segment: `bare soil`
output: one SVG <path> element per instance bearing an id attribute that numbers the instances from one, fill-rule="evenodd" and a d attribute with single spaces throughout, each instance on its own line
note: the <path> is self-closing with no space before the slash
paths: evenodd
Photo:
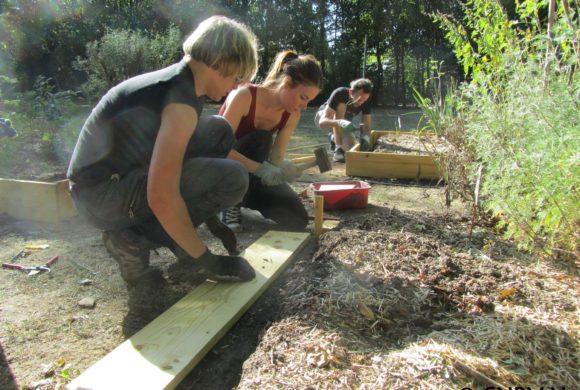
<path id="1" fill-rule="evenodd" d="M 565 265 L 533 258 L 517 251 L 514 243 L 500 239 L 493 227 L 482 221 L 471 222 L 469 210 L 461 204 L 445 209 L 442 188 L 425 183 L 368 180 L 372 185 L 367 209 L 330 211 L 326 214 L 342 219 L 338 227 L 322 236 L 319 242 L 304 249 L 287 269 L 179 385 L 177 389 L 352 388 L 474 388 L 478 385 L 579 387 L 579 299 L 578 278 Z M 152 265 L 160 269 L 164 277 L 159 283 L 128 290 L 119 276 L 116 263 L 108 256 L 100 240 L 100 233 L 77 217 L 59 224 L 30 223 L 2 217 L 0 224 L 0 257 L 6 262 L 30 244 L 49 246 L 16 260 L 23 264 L 38 264 L 57 254 L 59 259 L 50 272 L 31 277 L 19 271 L 0 270 L 0 389 L 56 389 L 94 363 L 202 282 L 203 277 L 194 266 L 177 263 L 170 251 L 162 250 L 152 254 Z M 275 225 L 254 212 L 243 210 L 245 231 L 238 235 L 241 244 L 246 247 Z M 344 165 L 336 165 L 329 177 L 310 170 L 296 185 L 296 191 L 308 190 L 310 181 L 344 180 Z M 225 252 L 203 226 L 199 233 L 215 252 Z M 80 299 L 95 298 L 95 308 L 80 308 Z M 309 209 L 313 208 L 310 196 L 303 201 Z"/>
<path id="2" fill-rule="evenodd" d="M 414 134 L 389 134 L 378 138 L 373 149 L 374 152 L 400 154 L 428 155 L 439 154 L 445 154 L 447 150 L 448 146 L 443 140 L 439 140 L 434 136 L 418 136 Z"/>

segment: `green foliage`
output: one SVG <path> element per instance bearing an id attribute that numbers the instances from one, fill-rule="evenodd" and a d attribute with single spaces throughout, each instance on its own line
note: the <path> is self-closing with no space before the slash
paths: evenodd
<path id="1" fill-rule="evenodd" d="M 455 103 L 454 98 L 456 85 L 452 78 L 446 77 L 445 73 L 441 70 L 441 63 L 432 65 L 435 69 L 436 76 L 427 80 L 427 84 L 432 86 L 430 94 L 433 98 L 423 97 L 418 90 L 414 89 L 415 99 L 419 107 L 422 111 L 423 115 L 418 126 L 420 132 L 425 131 L 434 133 L 440 137 L 444 136 L 446 131 L 452 124 L 454 120 L 454 107 Z"/>
<path id="2" fill-rule="evenodd" d="M 573 252 L 578 250 L 576 237 L 580 215 L 578 185 L 580 174 L 580 162 L 578 158 L 580 147 L 580 131 L 578 127 L 580 83 L 577 78 L 569 85 L 567 78 L 554 72 L 549 75 L 549 91 L 545 90 L 542 78 L 537 77 L 543 69 L 540 63 L 530 62 L 519 67 L 519 72 L 515 73 L 504 86 L 501 100 L 493 99 L 485 90 L 471 86 L 464 88 L 463 92 L 470 102 L 464 109 L 468 142 L 476 151 L 477 158 L 485 167 L 485 179 L 482 183 L 481 194 L 485 209 L 500 217 L 500 226 L 505 227 L 506 236 L 517 238 L 520 246 L 527 249 L 537 246 L 550 253 L 554 249 Z"/>
<path id="3" fill-rule="evenodd" d="M 580 137 L 579 120 L 580 82 L 577 77 L 578 61 L 578 16 L 570 9 L 563 9 L 566 2 L 558 3 L 555 19 L 547 23 L 538 17 L 549 3 L 526 0 L 518 3 L 519 25 L 509 21 L 498 1 L 471 0 L 467 2 L 464 25 L 440 14 L 436 18 L 444 27 L 466 72 L 471 75 L 473 81 L 462 86 L 452 97 L 454 113 L 443 112 L 445 119 L 441 119 L 442 107 L 434 107 L 431 101 L 418 97 L 431 128 L 442 129 L 442 134 L 455 145 L 451 157 L 467 165 L 468 185 L 460 189 L 463 198 L 476 200 L 480 195 L 482 208 L 495 216 L 507 237 L 516 239 L 519 247 L 530 250 L 539 249 L 548 255 L 579 256 L 578 230 L 580 225 L 580 201 L 578 191 Z M 480 193 L 476 188 L 481 178 Z M 460 180 L 450 177 L 451 182 Z M 463 153 L 463 159 L 456 157 Z"/>
<path id="4" fill-rule="evenodd" d="M 163 34 L 159 34 L 149 37 L 140 31 L 120 30 L 111 30 L 99 40 L 87 44 L 87 58 L 78 58 L 73 66 L 87 74 L 88 80 L 81 88 L 88 99 L 94 101 L 100 98 L 104 92 L 116 84 L 133 76 L 153 70 L 160 69 L 180 59 L 182 35 L 176 27 L 172 26 Z"/>
<path id="5" fill-rule="evenodd" d="M 483 83 L 486 75 L 494 74 L 496 79 L 504 76 L 502 71 L 506 69 L 505 64 L 513 60 L 512 56 L 517 52 L 518 40 L 517 32 L 513 28 L 513 23 L 507 20 L 506 12 L 498 0 L 467 0 L 463 18 L 464 24 L 447 15 L 439 13 L 434 17 L 447 32 L 446 36 L 453 46 L 456 55 L 463 67 L 465 74 L 470 76 L 475 83 Z M 493 89 L 493 82 L 489 84 Z"/>
<path id="6" fill-rule="evenodd" d="M 29 113 L 32 117 L 44 117 L 50 121 L 55 121 L 61 119 L 67 107 L 75 95 L 72 91 L 63 91 L 57 92 L 52 79 L 41 76 L 40 75 L 36 80 L 33 87 L 32 94 L 34 101 L 34 111 Z"/>

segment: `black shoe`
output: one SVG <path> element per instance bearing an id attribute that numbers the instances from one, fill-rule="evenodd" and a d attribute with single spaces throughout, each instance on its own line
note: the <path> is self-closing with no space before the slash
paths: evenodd
<path id="1" fill-rule="evenodd" d="M 116 262 L 118 263 L 122 278 L 129 285 L 134 284 L 144 279 L 151 277 L 156 278 L 159 272 L 149 266 L 150 249 L 152 249 L 151 243 L 147 240 L 128 229 L 116 231 L 104 231 L 102 234 L 102 239 L 106 249 Z"/>
<path id="2" fill-rule="evenodd" d="M 345 162 L 345 154 L 343 149 L 342 148 L 338 148 L 334 151 L 333 160 L 334 162 L 343 163 Z"/>
<path id="3" fill-rule="evenodd" d="M 330 149 L 331 151 L 335 151 L 336 145 L 334 140 L 334 136 L 333 132 L 329 132 L 328 134 L 328 138 L 330 143 Z"/>
<path id="4" fill-rule="evenodd" d="M 211 233 L 221 241 L 223 246 L 227 250 L 230 255 L 236 255 L 241 252 L 237 246 L 237 240 L 235 234 L 230 227 L 223 222 L 216 216 L 212 216 L 205 222 L 207 226 Z"/>

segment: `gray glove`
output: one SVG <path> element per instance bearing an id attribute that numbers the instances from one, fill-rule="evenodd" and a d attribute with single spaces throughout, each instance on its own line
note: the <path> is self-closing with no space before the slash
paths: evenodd
<path id="1" fill-rule="evenodd" d="M 356 129 L 354 125 L 349 121 L 344 119 L 340 119 L 338 120 L 337 121 L 338 125 L 343 129 L 343 131 L 349 134 L 354 136 Z"/>
<path id="2" fill-rule="evenodd" d="M 301 176 L 302 172 L 292 161 L 288 160 L 284 160 L 280 165 L 280 167 L 284 176 L 285 181 L 288 182 L 293 182 Z"/>
<path id="3" fill-rule="evenodd" d="M 270 186 L 274 186 L 279 185 L 285 182 L 284 175 L 282 169 L 266 161 L 264 161 L 255 172 L 254 174 L 260 178 L 263 184 Z"/>

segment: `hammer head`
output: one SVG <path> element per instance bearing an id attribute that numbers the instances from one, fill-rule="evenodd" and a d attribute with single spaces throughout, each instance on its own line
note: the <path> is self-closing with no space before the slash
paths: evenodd
<path id="1" fill-rule="evenodd" d="M 332 163 L 328 154 L 327 150 L 323 147 L 320 147 L 313 150 L 320 173 L 323 173 L 332 170 Z"/>

